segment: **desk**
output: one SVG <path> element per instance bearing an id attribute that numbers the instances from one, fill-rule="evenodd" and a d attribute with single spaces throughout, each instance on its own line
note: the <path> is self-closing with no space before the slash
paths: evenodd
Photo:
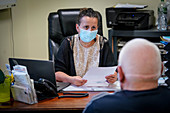
<path id="1" fill-rule="evenodd" d="M 109 32 L 109 44 L 111 47 L 112 51 L 114 54 L 114 58 L 117 64 L 118 52 L 118 43 L 121 41 L 125 41 L 126 42 L 130 40 L 130 39 L 137 38 L 144 38 L 156 43 L 160 43 L 160 36 L 170 36 L 170 30 L 164 31 L 160 31 L 155 28 L 151 29 L 145 30 L 118 30 L 110 29 Z M 120 39 L 121 37 L 121 40 Z"/>
<path id="2" fill-rule="evenodd" d="M 90 101 L 93 96 L 101 92 L 89 92 L 88 91 L 89 95 L 88 97 L 76 98 L 64 98 L 58 99 L 58 97 L 51 99 L 49 99 L 43 100 L 36 104 L 30 105 L 23 103 L 15 101 L 14 101 L 12 105 L 6 106 L 0 106 L 0 111 L 45 111 L 49 110 L 54 111 L 59 111 L 56 113 L 60 112 L 69 111 L 69 113 L 72 112 L 76 113 L 78 112 L 82 112 L 88 102 Z M 80 92 L 83 93 L 88 93 L 86 92 Z M 58 94 L 61 95 L 61 93 Z"/>

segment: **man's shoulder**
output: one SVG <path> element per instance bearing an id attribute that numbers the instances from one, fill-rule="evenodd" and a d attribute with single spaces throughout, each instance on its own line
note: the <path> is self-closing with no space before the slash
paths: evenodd
<path id="1" fill-rule="evenodd" d="M 133 91 L 123 90 L 112 93 L 101 93 L 93 97 L 89 104 L 89 105 L 92 104 L 96 104 L 96 102 L 99 106 L 101 101 L 102 104 L 100 105 L 104 104 L 115 104 L 113 103 L 117 104 L 117 102 L 120 104 L 125 102 L 130 100 L 128 99 L 131 98 L 131 100 L 137 99 L 137 100 L 145 97 L 144 96 L 144 95 L 148 97 L 152 96 L 153 94 L 158 95 L 160 94 L 157 92 L 163 92 L 163 94 L 168 94 L 166 93 L 170 94 L 170 89 L 167 87 L 159 87 L 153 90 L 145 91 Z"/>
<path id="2" fill-rule="evenodd" d="M 98 99 L 103 98 L 109 95 L 114 94 L 112 93 L 103 92 L 101 93 L 100 93 L 96 95 L 92 98 L 92 101 L 94 101 Z"/>
<path id="3" fill-rule="evenodd" d="M 159 86 L 158 89 L 160 92 L 169 93 L 170 95 L 170 86 Z"/>
<path id="4" fill-rule="evenodd" d="M 119 93 L 121 93 L 121 90 L 120 92 L 110 93 L 105 92 L 101 93 L 100 92 L 97 96 L 96 94 L 87 105 L 86 108 L 85 108 L 83 113 L 87 113 L 94 112 L 94 113 L 98 111 L 98 109 L 101 113 L 102 112 L 112 111 L 113 108 L 117 106 L 117 102 L 122 100 L 116 99 L 119 98 Z"/>
<path id="5" fill-rule="evenodd" d="M 170 98 L 170 91 L 168 87 L 157 87 L 159 88 L 149 90 L 141 91 L 133 91 L 123 90 L 113 93 L 102 93 L 93 97 L 93 99 L 88 104 L 85 109 L 85 113 L 95 112 L 99 111 L 104 112 L 123 112 L 131 112 L 131 110 L 133 110 L 141 112 L 147 112 L 149 111 L 143 108 L 154 108 L 159 104 L 159 106 L 161 106 L 152 111 L 161 111 L 160 107 L 164 106 L 169 106 Z M 165 109 L 169 111 L 169 108 L 168 107 Z M 161 105 L 158 103 L 163 103 L 165 104 Z M 145 106 L 141 106 L 142 103 Z M 114 108 L 114 111 L 113 110 Z"/>
<path id="6" fill-rule="evenodd" d="M 116 91 L 118 92 L 111 93 L 105 92 L 99 93 L 99 94 L 94 96 L 91 101 L 92 102 L 102 101 L 102 104 L 106 99 L 106 102 L 108 103 L 110 101 L 107 101 L 108 100 L 112 100 L 113 103 L 114 101 L 113 102 L 114 99 L 115 98 L 121 97 L 122 93 L 122 91 Z"/>

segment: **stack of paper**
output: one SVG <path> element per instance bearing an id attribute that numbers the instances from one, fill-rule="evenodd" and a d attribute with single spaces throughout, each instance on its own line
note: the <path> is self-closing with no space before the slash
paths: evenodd
<path id="1" fill-rule="evenodd" d="M 64 89 L 62 90 L 65 91 L 116 91 L 120 90 L 120 85 L 119 81 L 117 81 L 113 84 L 111 84 L 107 86 L 78 86 L 80 87 L 73 85 L 71 85 Z"/>
<path id="2" fill-rule="evenodd" d="M 122 4 L 118 3 L 118 4 L 113 7 L 116 8 L 146 8 L 148 6 L 146 5 L 142 5 L 130 4 L 126 3 L 128 4 Z"/>
<path id="3" fill-rule="evenodd" d="M 118 81 L 117 81 L 113 84 L 108 84 L 110 83 L 106 82 L 105 76 L 112 74 L 114 74 L 115 70 L 118 67 L 114 66 L 116 67 L 102 67 L 92 68 L 84 75 L 83 79 L 86 79 L 87 81 L 87 83 L 82 86 L 78 86 L 80 87 L 74 85 L 70 85 L 70 86 L 64 89 L 64 91 L 115 91 L 120 90 L 120 85 Z"/>
<path id="4" fill-rule="evenodd" d="M 14 100 L 15 100 L 29 104 L 34 104 L 38 102 L 37 100 L 37 96 L 35 92 L 34 86 L 34 82 L 31 78 L 30 80 L 30 76 L 28 75 L 27 68 L 25 66 L 17 65 L 15 67 L 14 65 L 14 70 L 12 71 L 14 76 L 14 80 L 15 79 L 14 85 L 11 86 L 11 89 Z"/>
<path id="5" fill-rule="evenodd" d="M 84 77 L 82 78 L 87 80 L 87 84 L 86 82 L 85 86 L 108 86 L 108 82 L 106 82 L 105 76 L 107 76 L 111 74 L 115 74 L 114 73 L 117 67 L 99 67 L 95 68 L 92 68 L 88 71 L 87 72 L 84 76 Z"/>

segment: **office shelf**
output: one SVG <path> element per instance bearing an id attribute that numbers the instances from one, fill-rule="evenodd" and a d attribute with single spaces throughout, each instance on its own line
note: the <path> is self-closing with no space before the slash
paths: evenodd
<path id="1" fill-rule="evenodd" d="M 111 29 L 107 32 L 109 32 L 109 43 L 113 53 L 114 53 L 114 57 L 117 64 L 117 60 L 120 50 L 121 52 L 121 49 L 126 43 L 127 42 L 132 39 L 137 38 L 143 38 L 148 40 L 156 44 L 160 50 L 162 58 L 163 61 L 163 55 L 167 52 L 163 49 L 164 45 L 160 43 L 161 39 L 160 40 L 160 36 L 170 36 L 170 30 L 164 31 L 160 31 L 154 28 L 153 29 L 143 30 L 117 30 Z"/>

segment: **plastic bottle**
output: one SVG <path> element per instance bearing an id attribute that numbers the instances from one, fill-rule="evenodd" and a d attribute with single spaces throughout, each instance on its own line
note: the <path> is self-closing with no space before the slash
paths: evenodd
<path id="1" fill-rule="evenodd" d="M 165 2 L 163 1 L 165 0 L 161 0 L 161 2 L 158 7 L 158 22 L 157 20 L 158 24 L 157 29 L 160 30 L 167 30 L 167 6 Z"/>

